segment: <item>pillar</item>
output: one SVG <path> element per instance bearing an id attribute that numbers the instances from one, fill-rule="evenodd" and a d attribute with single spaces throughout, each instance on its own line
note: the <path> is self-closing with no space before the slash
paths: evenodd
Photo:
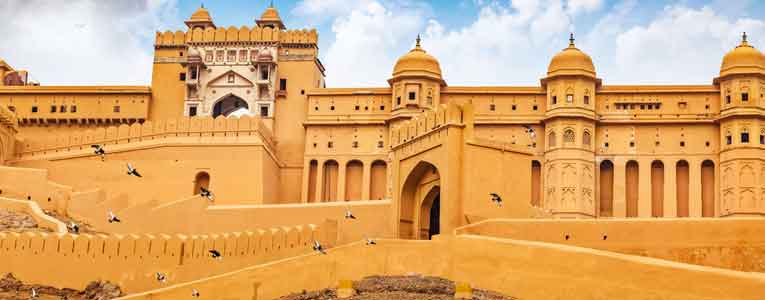
<path id="1" fill-rule="evenodd" d="M 689 165 L 689 217 L 701 217 L 702 215 L 701 180 L 701 166 L 702 160 L 693 159 L 688 161 Z"/>
<path id="2" fill-rule="evenodd" d="M 639 193 L 638 202 L 638 217 L 643 218 L 651 218 L 651 193 L 652 189 L 651 180 L 651 164 L 654 159 L 638 159 L 639 167 L 639 174 L 638 189 Z"/>
<path id="3" fill-rule="evenodd" d="M 338 160 L 338 172 L 337 193 L 337 197 L 336 201 L 346 201 L 346 179 L 347 165 L 349 161 L 345 160 Z"/>
<path id="4" fill-rule="evenodd" d="M 665 175 L 664 179 L 665 183 L 664 190 L 664 217 L 677 217 L 677 212 L 676 173 L 676 169 L 677 159 L 664 159 L 665 171 Z"/>
<path id="5" fill-rule="evenodd" d="M 626 192 L 626 160 L 622 159 L 615 158 L 613 162 L 614 166 L 613 201 L 613 217 L 618 218 L 622 218 L 626 217 L 626 200 L 625 196 Z"/>
<path id="6" fill-rule="evenodd" d="M 308 202 L 308 198 L 310 177 L 310 163 L 311 159 L 305 159 L 304 162 L 302 181 L 301 190 L 301 201 L 302 203 L 306 203 Z"/>
<path id="7" fill-rule="evenodd" d="M 362 178 L 362 200 L 370 200 L 371 184 L 371 167 L 373 160 L 363 160 L 362 163 L 362 171 L 363 169 Z"/>
<path id="8" fill-rule="evenodd" d="M 323 200 L 323 195 L 324 183 L 323 185 L 324 179 L 324 165 L 326 161 L 327 160 L 321 159 L 317 159 L 317 167 L 316 186 L 315 190 L 316 194 L 314 198 L 316 202 L 322 202 Z"/>

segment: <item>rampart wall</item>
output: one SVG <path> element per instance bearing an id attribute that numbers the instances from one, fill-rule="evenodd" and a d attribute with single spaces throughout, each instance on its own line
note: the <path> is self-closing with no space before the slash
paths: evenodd
<path id="1" fill-rule="evenodd" d="M 155 39 L 155 46 L 162 46 L 185 45 L 188 43 L 213 43 L 236 42 L 278 42 L 286 44 L 311 44 L 316 45 L 318 42 L 318 34 L 315 29 L 289 30 L 283 31 L 274 29 L 267 27 L 262 28 L 257 26 L 252 27 L 244 26 L 238 28 L 231 26 L 227 28 L 222 27 L 216 28 L 211 27 L 206 29 L 197 28 L 192 31 L 185 32 L 181 31 L 171 32 L 173 31 L 157 32 Z"/>
<path id="2" fill-rule="evenodd" d="M 48 285 L 60 288 L 82 289 L 92 280 L 107 280 L 117 284 L 128 294 L 163 287 L 155 278 L 155 272 L 166 274 L 168 283 L 172 284 L 220 274 L 241 268 L 310 252 L 313 241 L 318 240 L 328 247 L 335 245 L 335 229 L 333 223 L 325 223 L 320 226 L 310 225 L 281 227 L 219 234 L 186 236 L 182 235 L 147 234 L 135 235 L 87 235 L 31 233 L 0 233 L 0 253 L 3 263 L 0 267 L 0 273 L 10 273 L 26 283 Z M 207 252 L 212 249 L 221 251 L 223 259 L 213 259 Z"/>
<path id="3" fill-rule="evenodd" d="M 315 290 L 336 286 L 338 280 L 355 280 L 371 275 L 402 275 L 410 273 L 440 276 L 456 281 L 469 283 L 476 287 L 494 290 L 521 299 L 760 299 L 765 278 L 762 274 L 741 272 L 698 266 L 569 246 L 464 235 L 456 238 L 430 241 L 380 240 L 376 246 L 366 246 L 362 242 L 330 249 L 327 255 L 310 254 L 262 265 L 250 267 L 234 272 L 122 298 L 127 299 L 187 299 L 192 288 L 198 290 L 202 296 L 217 299 L 275 299 L 281 296 L 305 290 Z"/>
<path id="4" fill-rule="evenodd" d="M 463 227 L 456 230 L 456 234 L 469 234 L 493 237 L 545 242 L 584 247 L 628 254 L 646 256 L 686 263 L 745 271 L 765 272 L 765 238 L 762 234 L 765 230 L 765 220 L 760 219 L 730 218 L 654 218 L 647 219 L 558 220 L 546 219 L 533 220 L 514 219 L 499 219 L 487 220 Z"/>
<path id="5" fill-rule="evenodd" d="M 0 209 L 5 209 L 10 211 L 27 213 L 37 222 L 39 228 L 45 228 L 49 229 L 53 232 L 60 233 L 66 233 L 67 231 L 66 224 L 44 213 L 40 207 L 36 202 L 10 199 L 11 198 L 0 197 Z"/>

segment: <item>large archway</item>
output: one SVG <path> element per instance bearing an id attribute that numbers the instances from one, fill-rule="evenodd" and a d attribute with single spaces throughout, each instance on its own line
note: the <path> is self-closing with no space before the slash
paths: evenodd
<path id="1" fill-rule="evenodd" d="M 245 109 L 249 109 L 247 102 L 239 97 L 232 94 L 229 94 L 218 101 L 214 104 L 213 108 L 213 112 L 212 116 L 217 117 L 221 115 L 226 116 L 243 108 Z"/>
<path id="2" fill-rule="evenodd" d="M 399 237 L 405 239 L 430 239 L 432 235 L 440 233 L 440 217 L 441 213 L 440 192 L 440 175 L 436 166 L 428 162 L 422 161 L 417 164 L 407 176 L 402 187 L 399 208 Z"/>

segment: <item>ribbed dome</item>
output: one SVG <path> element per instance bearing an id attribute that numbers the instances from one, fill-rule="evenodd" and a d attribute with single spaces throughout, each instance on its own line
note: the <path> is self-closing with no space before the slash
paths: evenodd
<path id="1" fill-rule="evenodd" d="M 549 64 L 547 73 L 548 77 L 558 75 L 583 75 L 593 77 L 597 76 L 594 65 L 590 56 L 575 47 L 574 40 L 572 35 L 569 46 L 554 56 Z"/>
<path id="2" fill-rule="evenodd" d="M 745 33 L 744 33 L 741 44 L 726 54 L 723 58 L 720 70 L 720 76 L 724 76 L 732 74 L 749 73 L 758 73 L 765 72 L 765 55 L 752 46 L 748 44 Z"/>
<path id="3" fill-rule="evenodd" d="M 440 65 L 437 59 L 430 55 L 420 47 L 420 40 L 418 36 L 416 46 L 406 54 L 399 58 L 394 67 L 393 73 L 393 77 L 405 75 L 416 75 L 432 77 L 441 80 L 442 76 Z"/>
<path id="4" fill-rule="evenodd" d="M 190 19 L 192 21 L 212 21 L 212 19 L 210 15 L 208 10 L 203 7 L 200 7 L 197 11 L 193 13 Z"/>

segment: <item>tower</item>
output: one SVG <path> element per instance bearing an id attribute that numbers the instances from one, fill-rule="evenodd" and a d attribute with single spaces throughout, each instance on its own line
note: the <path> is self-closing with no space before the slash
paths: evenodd
<path id="1" fill-rule="evenodd" d="M 446 82 L 443 80 L 440 65 L 437 59 L 427 53 L 421 46 L 421 40 L 418 34 L 415 47 L 406 54 L 400 57 L 396 63 L 391 77 L 388 81 L 392 90 L 392 120 L 394 124 L 401 120 L 406 120 L 426 109 L 431 109 L 440 103 L 440 92 L 442 87 L 446 86 Z"/>
<path id="2" fill-rule="evenodd" d="M 264 12 L 259 19 L 256 20 L 256 24 L 260 27 L 269 27 L 273 29 L 284 30 L 286 28 L 281 19 L 278 12 L 274 6 L 272 1 L 268 8 Z"/>
<path id="3" fill-rule="evenodd" d="M 215 29 L 216 27 L 212 20 L 208 10 L 203 5 L 191 15 L 190 19 L 184 22 L 188 27 L 190 31 L 192 31 L 197 28 L 205 29 L 209 27 Z"/>
<path id="4" fill-rule="evenodd" d="M 547 76 L 541 80 L 542 88 L 546 90 L 548 103 L 544 121 L 546 143 L 544 168 L 543 173 L 545 177 L 544 181 L 545 205 L 558 218 L 590 218 L 595 216 L 595 173 L 594 136 L 596 123 L 595 104 L 595 92 L 602 82 L 596 76 L 595 68 L 590 57 L 575 46 L 573 34 L 571 34 L 569 46 L 554 56 L 549 64 Z"/>
<path id="5" fill-rule="evenodd" d="M 765 102 L 765 56 L 748 43 L 746 33 L 744 33 L 740 44 L 724 56 L 720 70 L 720 76 L 714 79 L 714 83 L 720 90 L 721 108 L 719 120 L 721 141 L 720 160 L 720 204 L 717 215 L 724 216 L 745 216 L 756 215 L 765 216 L 765 187 L 762 180 L 756 180 L 765 174 L 765 164 L 761 159 L 765 154 L 765 122 L 762 121 Z"/>

